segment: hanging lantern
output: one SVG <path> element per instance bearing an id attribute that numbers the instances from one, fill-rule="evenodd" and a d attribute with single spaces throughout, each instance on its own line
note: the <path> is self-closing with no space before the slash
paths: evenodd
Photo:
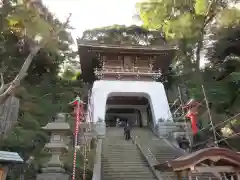
<path id="1" fill-rule="evenodd" d="M 188 110 L 186 115 L 185 116 L 185 117 L 190 119 L 191 123 L 191 127 L 192 129 L 193 135 L 196 135 L 198 132 L 197 121 L 198 107 L 202 104 L 193 99 L 191 99 L 183 108 Z"/>

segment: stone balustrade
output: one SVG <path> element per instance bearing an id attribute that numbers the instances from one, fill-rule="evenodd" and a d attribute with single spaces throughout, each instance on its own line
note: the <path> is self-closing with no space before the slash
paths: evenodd
<path id="1" fill-rule="evenodd" d="M 185 134 L 186 136 L 190 136 L 190 139 L 193 139 L 191 138 L 192 136 L 191 131 L 191 127 L 190 123 L 180 122 L 176 122 L 169 121 L 165 122 L 160 122 L 156 125 L 155 130 L 155 132 L 158 137 L 171 138 L 177 139 L 176 138 L 177 136 L 181 134 L 181 135 Z"/>

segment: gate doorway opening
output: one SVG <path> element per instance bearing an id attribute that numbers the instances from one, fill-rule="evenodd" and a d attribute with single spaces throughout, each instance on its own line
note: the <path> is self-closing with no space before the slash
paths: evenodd
<path id="1" fill-rule="evenodd" d="M 137 127 L 142 127 L 151 126 L 153 122 L 152 117 L 152 112 L 150 106 L 149 101 L 147 98 L 140 96 L 111 96 L 107 98 L 106 107 L 106 111 L 105 116 L 106 126 L 109 127 L 124 126 L 124 123 L 129 122 L 132 126 Z"/>

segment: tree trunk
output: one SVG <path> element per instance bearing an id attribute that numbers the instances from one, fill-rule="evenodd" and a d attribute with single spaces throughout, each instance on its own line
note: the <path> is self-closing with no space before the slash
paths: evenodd
<path id="1" fill-rule="evenodd" d="M 48 38 L 42 40 L 42 42 L 38 45 L 34 45 L 36 46 L 32 48 L 21 69 L 18 74 L 14 79 L 13 81 L 8 84 L 10 85 L 5 86 L 3 81 L 0 83 L 2 83 L 2 87 L 0 89 L 0 104 L 4 103 L 8 97 L 12 95 L 13 91 L 16 87 L 20 85 L 20 81 L 24 79 L 31 64 L 33 59 L 39 51 L 39 50 L 47 45 L 51 39 L 56 38 L 57 35 L 67 27 L 71 16 L 71 14 L 70 14 L 65 23 L 64 23 L 54 32 L 52 29 L 50 32 L 49 37 L 46 37 Z"/>

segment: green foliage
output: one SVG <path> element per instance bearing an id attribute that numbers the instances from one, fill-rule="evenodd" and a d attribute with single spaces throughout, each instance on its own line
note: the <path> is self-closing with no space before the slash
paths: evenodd
<path id="1" fill-rule="evenodd" d="M 233 82 L 239 83 L 240 81 L 240 72 L 233 72 L 230 74 L 232 81 L 233 79 Z"/>
<path id="2" fill-rule="evenodd" d="M 160 31 L 153 31 L 137 26 L 132 26 L 128 27 L 123 25 L 114 25 L 112 26 L 98 28 L 90 30 L 84 31 L 82 38 L 78 40 L 78 42 L 83 41 L 88 41 L 99 42 L 107 44 L 119 44 L 138 45 L 150 45 L 148 44 L 156 45 L 160 45 L 165 44 L 165 39 Z"/>
<path id="3" fill-rule="evenodd" d="M 239 18 L 238 19 L 239 10 L 232 8 L 228 6 L 229 1 L 224 0 L 220 1 L 211 0 L 209 1 L 205 0 L 175 1 L 169 0 L 153 1 L 144 1 L 137 4 L 137 8 L 144 27 L 152 29 L 161 29 L 166 36 L 167 39 L 179 45 L 179 55 L 177 59 L 178 62 L 181 61 L 183 66 L 183 70 L 194 68 L 198 73 L 200 66 L 199 67 L 200 61 L 200 54 L 202 50 L 204 37 L 207 35 L 207 31 L 220 25 L 223 26 L 229 25 L 237 22 Z M 209 25 L 213 23 L 213 28 Z M 196 46 L 198 48 L 196 51 Z M 195 54 L 195 57 L 192 55 Z"/>
<path id="4" fill-rule="evenodd" d="M 149 45 L 162 45 L 166 43 L 165 37 L 171 43 L 178 44 L 179 50 L 172 73 L 170 73 L 168 79 L 172 82 L 168 86 L 182 85 L 183 84 L 188 87 L 190 96 L 202 101 L 203 97 L 201 86 L 198 80 L 198 76 L 202 77 L 207 93 L 209 101 L 212 105 L 212 110 L 216 112 L 226 113 L 239 111 L 239 92 L 240 78 L 239 71 L 240 67 L 239 62 L 239 58 L 232 58 L 231 55 L 238 57 L 240 56 L 239 41 L 239 24 L 240 14 L 238 9 L 230 8 L 225 0 L 217 1 L 198 0 L 182 1 L 162 0 L 157 1 L 152 0 L 137 4 L 140 18 L 143 22 L 143 27 L 133 26 L 128 27 L 120 25 L 116 25 L 88 30 L 83 33 L 83 37 L 78 40 L 101 42 L 108 44 Z M 65 30 L 59 34 L 56 38 L 38 53 L 28 71 L 28 75 L 21 85 L 22 90 L 20 94 L 21 100 L 20 114 L 18 122 L 6 138 L 2 140 L 0 144 L 0 148 L 19 152 L 27 160 L 31 155 L 36 157 L 35 165 L 38 167 L 40 162 L 43 157 L 47 157 L 47 153 L 42 150 L 44 144 L 49 138 L 47 134 L 40 128 L 45 125 L 60 111 L 71 112 L 68 106 L 68 102 L 75 97 L 76 94 L 82 94 L 82 84 L 78 79 L 81 75 L 71 66 L 67 67 L 63 72 L 61 79 L 58 77 L 59 71 L 59 66 L 67 60 L 72 60 L 77 55 L 68 46 L 73 42 L 69 33 Z M 1 62 L 7 67 L 3 68 L 6 82 L 12 80 L 18 72 L 26 57 L 33 42 L 36 42 L 36 37 L 40 37 L 44 38 L 48 37 L 52 29 L 58 28 L 61 24 L 58 20 L 53 17 L 43 5 L 37 7 L 27 1 L 24 1 L 14 6 L 5 3 L 0 9 L 1 22 L 0 47 L 0 52 Z M 196 48 L 200 44 L 200 50 L 209 50 L 206 56 L 209 60 L 209 66 L 202 71 L 200 70 L 196 60 Z M 208 36 L 216 42 L 208 49 L 203 45 L 204 37 Z M 64 157 L 67 161 L 67 165 L 71 170 L 72 156 L 72 150 Z M 80 154 L 78 164 L 79 172 L 82 168 L 82 157 Z"/>
<path id="5" fill-rule="evenodd" d="M 226 28 L 224 27 L 218 29 L 217 28 L 215 33 L 211 38 L 214 42 L 212 46 L 208 49 L 207 57 L 209 57 L 209 60 L 214 63 L 221 62 L 227 57 L 230 55 L 235 55 L 238 57 L 240 56 L 239 49 L 238 49 L 240 41 L 239 40 L 240 27 L 240 23 L 238 24 L 233 25 L 235 26 L 230 26 Z M 238 59 L 235 57 L 231 58 L 228 59 L 231 60 L 233 62 L 239 63 L 239 59 Z"/>
<path id="6" fill-rule="evenodd" d="M 208 11 L 209 1 L 207 0 L 196 0 L 194 8 L 195 8 L 195 11 L 197 15 L 202 15 L 202 16 L 206 15 L 207 11 Z"/>
<path id="7" fill-rule="evenodd" d="M 41 127 L 45 126 L 58 112 L 62 112 L 71 113 L 72 109 L 69 109 L 68 102 L 72 100 L 76 94 L 81 94 L 82 84 L 79 80 L 70 81 L 58 78 L 59 70 L 59 66 L 71 58 L 73 58 L 77 55 L 69 48 L 73 41 L 71 36 L 67 31 L 68 27 L 58 35 L 50 44 L 39 51 L 28 70 L 28 74 L 15 94 L 20 98 L 20 109 L 18 121 L 4 138 L 0 137 L 0 149 L 13 151 L 17 152 L 26 160 L 31 156 L 35 157 L 33 165 L 27 169 L 27 179 L 33 179 L 42 162 L 46 160 L 48 154 L 42 150 L 49 137 L 47 133 L 43 131 Z M 35 45 L 37 36 L 44 38 L 48 37 L 52 29 L 57 29 L 61 24 L 41 3 L 35 4 L 31 1 L 24 0 L 22 3 L 17 3 L 16 6 L 11 6 L 11 3 L 0 7 L 1 28 L 0 43 L 0 63 L 5 65 L 1 70 L 4 74 L 4 78 L 6 83 L 10 81 L 16 76 L 29 53 L 34 42 Z M 15 177 L 19 177 L 19 172 L 9 172 Z"/>
<path id="8" fill-rule="evenodd" d="M 166 20 L 165 25 L 164 23 L 163 29 L 166 35 L 167 38 L 168 36 L 168 39 L 174 39 L 174 40 L 186 38 L 190 40 L 195 38 L 199 36 L 199 20 L 198 20 L 190 13 L 184 13 L 177 18 L 172 20 Z"/>
<path id="9" fill-rule="evenodd" d="M 221 28 L 225 28 L 237 25 L 238 24 L 240 24 L 240 10 L 236 8 L 232 7 L 234 8 L 227 8 L 222 11 L 220 17 L 218 21 L 219 21 L 219 24 Z"/>
<path id="10" fill-rule="evenodd" d="M 76 69 L 74 69 L 74 67 L 70 65 L 66 65 L 64 68 L 63 73 L 61 75 L 62 78 L 66 80 L 72 80 L 76 79 L 76 75 L 77 75 Z"/>
<path id="11" fill-rule="evenodd" d="M 240 70 L 239 61 L 231 55 L 239 56 L 239 18 L 240 10 L 230 6 L 231 1 L 198 0 L 182 1 L 173 1 L 169 0 L 153 1 L 145 1 L 137 4 L 137 8 L 144 27 L 152 29 L 162 29 L 168 40 L 178 44 L 179 50 L 176 60 L 176 64 L 173 69 L 175 76 L 173 76 L 174 85 L 183 85 L 188 88 L 188 92 L 190 96 L 200 100 L 203 98 L 201 83 L 204 83 L 209 99 L 213 106 L 213 109 L 224 112 L 233 110 L 233 104 L 237 104 L 235 99 L 238 97 L 239 78 L 236 72 Z M 209 65 L 207 69 L 203 70 L 199 70 L 200 58 L 200 54 L 203 50 L 208 52 L 206 55 L 209 61 Z M 212 46 L 205 48 L 203 45 L 203 39 L 209 39 L 209 36 L 213 41 Z M 229 78 L 224 79 L 228 74 L 230 74 Z"/>
<path id="12" fill-rule="evenodd" d="M 36 35 L 41 35 L 46 37 L 49 35 L 49 31 L 52 27 L 51 24 L 50 24 L 41 17 L 40 16 L 38 12 L 32 7 L 28 7 L 28 5 L 24 3 L 20 4 L 17 4 L 14 9 L 14 10 L 8 17 L 9 25 L 13 25 L 9 27 L 11 28 L 9 29 L 15 30 L 23 35 L 23 34 L 26 35 L 32 39 L 34 39 Z M 25 32 L 22 31 L 25 30 Z"/>

